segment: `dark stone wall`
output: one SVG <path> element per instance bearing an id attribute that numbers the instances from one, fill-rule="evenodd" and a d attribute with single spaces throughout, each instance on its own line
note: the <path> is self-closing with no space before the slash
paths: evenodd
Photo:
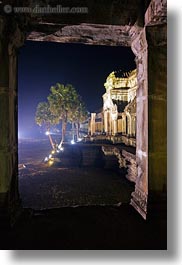
<path id="1" fill-rule="evenodd" d="M 150 44 L 149 40 L 148 55 L 148 86 L 149 110 L 148 115 L 149 123 L 148 127 L 149 151 L 149 186 L 150 190 L 159 191 L 166 191 L 167 181 L 167 45 L 163 44 L 158 46 Z M 157 37 L 157 32 L 161 35 L 161 30 L 156 31 L 156 39 Z M 157 30 L 157 28 L 154 29 Z"/>

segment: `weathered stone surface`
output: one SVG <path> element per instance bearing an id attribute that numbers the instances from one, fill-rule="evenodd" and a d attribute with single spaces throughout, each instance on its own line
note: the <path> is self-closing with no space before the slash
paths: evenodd
<path id="1" fill-rule="evenodd" d="M 135 190 L 132 194 L 131 205 L 142 215 L 144 219 L 146 219 L 147 211 L 147 206 L 143 203 L 144 197 L 147 202 L 148 192 L 148 96 L 148 74 L 147 67 L 148 63 L 147 58 L 148 54 L 147 51 L 146 30 L 144 27 L 136 36 L 132 43 L 132 49 L 136 56 L 136 62 L 138 74 L 137 79 L 138 77 L 138 87 L 136 99 L 137 105 L 137 109 L 136 113 L 137 119 L 137 125 L 136 148 L 136 154 L 137 172 L 137 176 L 136 181 Z"/>
<path id="2" fill-rule="evenodd" d="M 23 44 L 23 33 L 19 29 L 17 23 L 11 26 L 9 21 L 1 18 L 1 27 L 0 50 L 0 62 L 3 66 L 3 70 L 0 74 L 0 125 L 0 169 L 0 198 L 1 196 L 0 204 L 0 208 L 5 206 L 13 211 L 15 205 L 18 198 L 18 184 L 17 186 L 18 173 L 17 164 L 18 166 L 17 149 L 17 106 L 17 65 L 16 54 L 17 48 Z"/>
<path id="3" fill-rule="evenodd" d="M 167 0 L 152 0 L 145 14 L 145 25 L 153 25 L 167 23 Z"/>
<path id="4" fill-rule="evenodd" d="M 120 168 L 126 167 L 126 162 L 124 158 L 124 156 L 123 158 L 120 150 L 120 149 L 114 146 L 102 146 L 102 150 L 105 156 L 115 156 L 117 158 L 118 162 L 119 169 Z"/>
<path id="5" fill-rule="evenodd" d="M 119 147 L 109 146 L 104 146 L 103 145 L 102 150 L 106 156 L 111 156 L 115 155 L 117 157 L 118 161 L 119 168 L 126 168 L 127 170 L 126 178 L 130 181 L 136 183 L 137 175 L 137 168 L 136 159 L 136 155 L 131 153 L 132 152 L 127 151 L 123 149 L 117 148 Z"/>
<path id="6" fill-rule="evenodd" d="M 124 157 L 125 163 L 125 167 L 127 167 L 127 171 L 126 178 L 131 181 L 136 183 L 137 173 L 137 172 L 136 155 L 133 154 L 125 150 L 122 150 L 122 156 Z"/>
<path id="7" fill-rule="evenodd" d="M 147 198 L 146 193 L 141 190 L 137 187 L 135 188 L 135 192 L 132 193 L 132 197 L 131 202 L 130 204 L 139 212 L 144 219 L 146 219 L 147 213 Z"/>
<path id="8" fill-rule="evenodd" d="M 159 27 L 155 26 L 151 26 L 147 28 L 148 46 L 148 81 L 148 90 L 149 98 L 148 96 L 149 108 L 149 118 L 150 122 L 148 126 L 149 138 L 148 149 L 149 147 L 149 188 L 150 192 L 157 191 L 162 194 L 162 193 L 166 193 L 167 181 L 167 59 L 166 30 L 166 25 L 160 26 Z"/>
<path id="9" fill-rule="evenodd" d="M 131 44 L 130 40 L 129 35 L 130 26 L 122 26 L 90 24 L 83 23 L 79 25 L 69 25 L 62 27 L 56 31 L 50 34 L 47 34 L 43 32 L 32 31 L 27 37 L 28 40 L 43 41 L 51 41 L 63 43 L 80 43 L 96 45 L 122 46 L 130 46 Z"/>
<path id="10" fill-rule="evenodd" d="M 61 4 L 62 8 L 67 7 L 86 7 L 88 12 L 83 12 L 78 14 L 70 13 L 65 13 L 61 11 L 60 13 L 49 14 L 45 15 L 45 14 L 36 13 L 32 14 L 32 21 L 46 21 L 49 23 L 61 23 L 70 25 L 73 24 L 79 24 L 84 22 L 87 23 L 101 24 L 116 25 L 133 25 L 141 15 L 140 9 L 145 8 L 141 0 L 116 1 L 110 0 L 104 1 L 106 0 L 101 0 L 99 1 L 95 0 L 89 1 L 91 0 L 62 0 L 61 3 L 57 0 L 52 1 L 48 0 L 47 1 L 43 0 L 39 0 L 35 1 L 26 1 L 26 5 L 30 6 L 35 7 L 36 5 L 44 7 L 50 5 L 50 7 L 55 7 Z M 24 4 L 25 7 L 24 1 L 22 1 Z M 15 3 L 18 1 L 14 1 Z"/>

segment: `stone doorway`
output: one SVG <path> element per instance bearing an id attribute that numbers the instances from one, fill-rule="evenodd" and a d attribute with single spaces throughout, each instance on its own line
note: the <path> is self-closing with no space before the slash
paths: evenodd
<path id="1" fill-rule="evenodd" d="M 121 7 L 122 10 L 126 10 L 125 15 L 121 20 L 122 14 L 117 14 L 113 23 L 106 15 L 103 20 L 94 15 L 88 18 L 82 18 L 81 21 L 65 21 L 61 26 L 55 18 L 51 20 L 43 22 L 39 19 L 35 21 L 34 18 L 23 17 L 24 20 L 13 17 L 0 16 L 1 30 L 1 39 L 0 62 L 4 67 L 0 74 L 0 112 L 5 114 L 0 116 L 1 120 L 0 157 L 1 178 L 0 185 L 0 207 L 15 213 L 18 200 L 17 177 L 17 67 L 17 53 L 18 49 L 23 43 L 25 38 L 33 40 L 82 43 L 89 44 L 98 44 L 130 46 L 136 57 L 138 85 L 137 98 L 137 129 L 136 150 L 137 178 L 135 187 L 135 191 L 132 195 L 131 204 L 145 219 L 154 205 L 159 203 L 166 193 L 166 96 L 166 52 L 167 48 L 166 43 L 166 35 L 167 31 L 166 26 L 167 21 L 166 19 L 167 5 L 165 0 L 157 1 L 146 1 L 142 9 L 134 8 L 132 12 L 129 4 L 125 9 Z M 112 12 L 116 11 L 116 6 L 110 1 L 112 5 L 105 8 L 112 8 Z M 131 14 L 132 19 L 129 24 L 127 21 Z M 131 6 L 138 6 L 132 0 Z M 110 14 L 107 9 L 106 14 Z M 110 21 L 110 25 L 106 24 Z"/>
<path id="2" fill-rule="evenodd" d="M 90 148 L 87 142 L 83 147 L 83 143 L 72 146 L 73 151 L 78 152 L 77 159 L 81 151 L 82 157 L 81 165 L 77 169 L 70 160 L 68 166 L 60 154 L 61 163 L 48 168 L 48 163 L 43 162 L 44 158 L 50 156 L 50 144 L 46 140 L 40 138 L 48 138 L 44 133 L 39 131 L 40 127 L 31 121 L 32 117 L 27 112 L 35 112 L 37 105 L 33 101 L 42 101 L 42 98 L 50 93 L 50 83 L 46 86 L 47 80 L 52 80 L 58 67 L 54 65 L 58 62 L 59 69 L 59 73 L 55 81 L 63 82 L 64 78 L 68 79 L 70 83 L 74 85 L 73 77 L 75 72 L 77 73 L 77 80 L 84 78 L 84 71 L 79 69 L 87 68 L 88 76 L 85 83 L 87 88 L 86 97 L 92 88 L 96 87 L 96 92 L 91 96 L 92 100 L 88 106 L 88 110 L 96 100 L 97 95 L 99 98 L 98 108 L 102 107 L 102 96 L 105 91 L 104 85 L 106 74 L 110 73 L 113 69 L 119 69 L 125 67 L 135 68 L 134 56 L 130 48 L 86 45 L 78 44 L 63 44 L 47 42 L 37 42 L 27 41 L 23 47 L 19 50 L 19 67 L 18 72 L 19 78 L 18 82 L 19 94 L 18 104 L 19 116 L 18 114 L 19 126 L 18 131 L 24 138 L 19 137 L 19 148 L 18 152 L 19 158 L 19 192 L 23 208 L 42 209 L 58 207 L 68 207 L 89 205 L 120 205 L 125 203 L 130 204 L 131 191 L 133 192 L 134 183 L 130 183 L 125 177 L 123 168 L 119 170 L 119 161 L 117 156 L 105 156 L 102 150 L 102 143 L 94 144 L 92 141 Z M 83 62 L 83 53 L 86 57 L 89 63 L 93 60 L 94 66 L 94 73 L 91 67 L 87 66 L 87 61 Z M 93 82 L 96 72 L 101 80 L 100 85 Z M 52 134 L 52 136 L 59 144 L 61 135 Z M 73 67 L 77 61 L 78 53 L 80 60 L 77 64 L 77 68 Z M 47 68 L 53 72 L 45 74 L 42 69 L 43 68 L 45 72 Z M 122 61 L 124 55 L 128 62 L 126 65 Z M 85 90 L 78 91 L 83 98 Z M 73 59 L 67 63 L 68 54 Z M 35 124 L 34 130 L 31 129 L 32 124 Z M 45 85 L 40 89 L 42 81 Z M 93 59 L 93 53 L 98 55 Z M 44 63 L 40 67 L 42 59 Z M 75 88 L 80 89 L 79 84 Z M 67 138 L 67 142 L 73 138 Z M 67 125 L 68 133 L 70 128 Z M 26 82 L 21 81 L 26 78 Z M 89 53 L 87 56 L 85 50 Z M 101 67 L 106 69 L 102 71 Z M 82 82 L 79 82 L 82 88 Z M 42 97 L 39 96 L 42 91 Z M 69 145 L 67 148 L 72 149 Z M 26 58 L 30 58 L 28 62 Z M 44 78 L 47 74 L 48 78 Z M 62 151 L 62 155 L 66 153 Z M 108 144 L 106 139 L 105 144 Z"/>

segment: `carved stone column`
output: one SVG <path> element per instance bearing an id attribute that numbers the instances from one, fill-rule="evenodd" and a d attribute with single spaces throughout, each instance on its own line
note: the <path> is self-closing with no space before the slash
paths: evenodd
<path id="1" fill-rule="evenodd" d="M 125 134 L 126 134 L 126 115 L 124 114 L 122 114 L 122 133 Z"/>
<path id="2" fill-rule="evenodd" d="M 127 125 L 127 132 L 128 136 L 131 136 L 132 132 L 132 128 L 131 125 L 132 127 L 131 120 L 131 116 L 129 112 L 127 114 L 127 122 L 128 120 Z"/>
<path id="3" fill-rule="evenodd" d="M 112 121 L 114 122 L 114 125 L 113 128 L 114 126 L 113 131 L 114 135 L 116 135 L 118 131 L 117 120 Z"/>
<path id="4" fill-rule="evenodd" d="M 14 218 L 19 199 L 18 192 L 18 148 L 17 131 L 18 133 L 17 122 L 17 48 L 23 44 L 23 35 L 19 30 L 16 24 L 10 25 L 4 18 L 0 18 L 0 63 L 1 67 L 0 76 L 0 218 L 2 217 L 2 213 Z"/>
<path id="5" fill-rule="evenodd" d="M 136 134 L 136 118 L 133 114 L 132 119 L 132 134 L 135 138 Z"/>
<path id="6" fill-rule="evenodd" d="M 9 101 L 13 96 L 13 92 L 9 90 L 9 61 L 8 44 L 8 40 L 6 36 L 3 36 L 3 29 L 0 33 L 0 63 L 1 67 L 0 74 L 0 173 L 0 208 L 5 207 L 7 204 L 8 196 L 8 192 L 10 187 L 10 183 L 13 169 L 12 165 L 10 166 L 12 159 L 9 142 L 10 123 L 9 118 Z M 5 27 L 3 19 L 0 22 L 3 27 Z"/>
<path id="7" fill-rule="evenodd" d="M 104 132 L 107 133 L 108 131 L 108 119 L 107 110 L 105 110 L 104 113 Z"/>
<path id="8" fill-rule="evenodd" d="M 142 215 L 144 219 L 146 219 L 147 211 L 148 187 L 148 76 L 147 67 L 148 63 L 147 59 L 148 54 L 145 28 L 138 28 L 135 33 L 131 48 L 136 56 L 137 74 L 138 88 L 136 93 L 137 103 L 136 111 L 137 121 L 136 147 L 137 176 L 136 181 L 135 190 L 132 194 L 131 205 Z"/>
<path id="9" fill-rule="evenodd" d="M 96 126 L 95 122 L 96 114 L 97 113 L 91 113 L 91 136 L 95 134 Z"/>
<path id="10" fill-rule="evenodd" d="M 166 105 L 166 86 L 167 69 L 166 64 L 167 57 L 166 36 L 167 31 L 166 24 L 160 24 L 156 25 L 150 24 L 151 25 L 137 31 L 132 43 L 132 49 L 136 56 L 137 74 L 138 85 L 137 94 L 137 109 L 136 113 L 137 119 L 136 150 L 136 159 L 138 172 L 137 175 L 135 190 L 132 194 L 131 204 L 146 220 L 147 210 L 147 202 L 149 198 L 148 209 L 151 209 L 154 200 L 160 203 L 160 194 L 166 194 L 166 128 L 167 124 L 166 119 L 167 114 Z"/>
<path id="11" fill-rule="evenodd" d="M 167 198 L 167 0 L 152 0 L 145 14 L 146 35 L 148 46 L 148 110 L 149 126 L 148 131 L 149 139 L 148 143 L 149 149 L 148 156 L 149 168 L 148 166 L 149 177 L 148 184 L 149 182 L 148 211 L 149 216 L 156 208 L 162 207 L 166 208 Z"/>

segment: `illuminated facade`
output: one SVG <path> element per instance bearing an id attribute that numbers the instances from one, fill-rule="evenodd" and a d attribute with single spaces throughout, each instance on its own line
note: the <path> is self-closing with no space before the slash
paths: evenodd
<path id="1" fill-rule="evenodd" d="M 104 133 L 107 135 L 115 136 L 120 134 L 135 138 L 136 134 L 136 101 L 137 79 L 136 69 L 128 73 L 119 73 L 113 72 L 108 76 L 104 85 L 107 92 L 103 96 L 103 107 L 102 112 L 98 113 L 92 113 L 91 116 L 89 132 L 92 135 L 99 133 Z M 121 75 L 120 77 L 117 75 Z"/>

